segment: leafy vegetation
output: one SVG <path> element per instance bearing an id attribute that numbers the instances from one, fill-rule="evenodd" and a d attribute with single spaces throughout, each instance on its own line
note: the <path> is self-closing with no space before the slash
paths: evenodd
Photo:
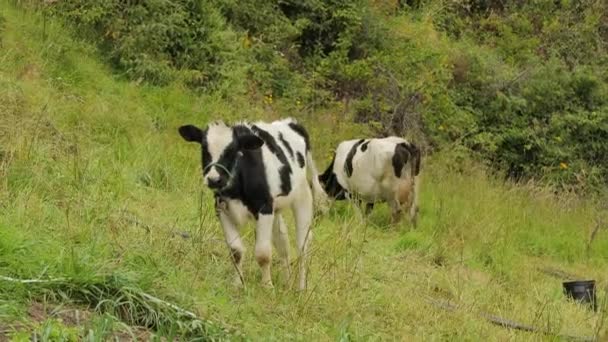
<path id="1" fill-rule="evenodd" d="M 43 9 L 63 19 L 100 47 L 112 65 L 132 78 L 163 84 L 178 79 L 190 86 L 208 92 L 219 91 L 227 98 L 245 94 L 252 98 L 281 99 L 309 108 L 329 108 L 340 103 L 348 107 L 343 115 L 357 122 L 373 124 L 379 134 L 407 134 L 434 150 L 455 141 L 466 147 L 468 151 L 514 179 L 542 178 L 562 189 L 582 192 L 599 191 L 608 183 L 608 170 L 603 162 L 608 156 L 608 68 L 608 5 L 602 0 L 560 1 L 547 0 L 530 2 L 515 0 L 492 1 L 486 0 L 379 2 L 360 0 L 338 1 L 199 1 L 195 0 L 134 2 L 68 0 L 55 3 Z"/>
<path id="2" fill-rule="evenodd" d="M 579 185 L 579 169 L 592 165 L 602 185 L 602 149 L 605 79 L 601 55 L 557 53 L 572 45 L 564 38 L 601 45 L 602 21 L 578 21 L 566 16 L 573 3 L 553 12 L 559 20 L 571 19 L 580 34 L 567 35 L 558 30 L 538 41 L 513 22 L 549 17 L 548 2 L 531 4 L 501 1 L 444 3 L 407 1 L 402 7 L 368 2 L 306 2 L 281 8 L 269 2 L 205 2 L 209 9 L 196 15 L 184 9 L 189 2 L 145 2 L 177 11 L 190 18 L 217 18 L 202 38 L 219 44 L 227 59 L 202 58 L 194 64 L 176 62 L 163 44 L 141 44 L 129 52 L 116 42 L 148 26 L 132 20 L 115 39 L 102 38 L 106 23 L 129 15 L 107 16 L 102 6 L 142 6 L 143 2 L 63 1 L 31 9 L 40 2 L 0 3 L 0 182 L 0 276 L 25 279 L 65 278 L 60 287 L 19 285 L 0 279 L 0 334 L 10 338 L 107 339 L 119 330 L 137 338 L 140 325 L 149 325 L 149 334 L 170 338 L 193 327 L 188 317 L 173 315 L 137 295 L 142 291 L 181 306 L 214 325 L 195 326 L 202 337 L 224 336 L 222 327 L 234 327 L 249 339 L 348 340 L 461 340 L 556 339 L 562 333 L 606 339 L 608 237 L 605 230 L 606 207 L 585 198 L 553 191 L 533 181 L 522 184 L 506 182 L 479 159 L 509 170 L 511 161 L 522 157 L 515 147 L 535 140 L 534 151 L 521 174 Z M 320 168 L 326 165 L 337 142 L 355 136 L 404 130 L 436 152 L 424 159 L 419 228 L 388 225 L 388 208 L 379 205 L 367 220 L 349 203 L 337 203 L 328 214 L 316 219 L 309 290 L 301 294 L 279 285 L 272 291 L 258 285 L 258 270 L 251 253 L 254 232 L 246 226 L 245 290 L 230 287 L 232 269 L 209 192 L 200 186 L 200 163 L 196 149 L 180 140 L 175 128 L 186 122 L 203 123 L 219 116 L 229 119 L 274 119 L 287 113 L 297 117 L 310 129 L 313 151 Z M 572 278 L 596 279 L 601 310 L 597 314 L 564 298 L 560 282 Z M 38 318 L 31 310 L 37 303 L 78 306 L 92 315 L 85 324 L 71 325 L 54 316 Z M 478 317 L 480 312 L 489 312 L 548 330 L 549 336 L 494 327 Z M 461 310 L 449 313 L 429 304 L 429 296 L 459 304 Z M 106 19 L 79 23 L 78 30 L 72 29 L 84 14 Z M 533 46 L 545 44 L 550 56 L 543 60 Z M 490 35 L 489 17 L 504 33 Z M 340 45 L 314 38 L 328 32 Z M 151 58 L 141 65 L 136 57 L 138 48 Z M 129 312 L 162 325 L 130 320 Z M 602 13 L 603 3 L 591 3 L 594 16 Z M 171 19 L 155 14 L 157 24 Z M 273 277 L 280 278 L 279 267 L 273 267 Z M 580 184 L 597 187 L 593 182 L 583 179 Z M 549 135 L 559 131 L 561 141 Z"/>

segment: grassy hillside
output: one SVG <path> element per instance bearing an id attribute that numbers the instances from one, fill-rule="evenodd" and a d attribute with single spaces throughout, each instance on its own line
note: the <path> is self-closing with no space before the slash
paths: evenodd
<path id="1" fill-rule="evenodd" d="M 125 78 L 112 71 L 94 45 L 74 38 L 65 28 L 36 14 L 0 3 L 0 276 L 24 279 L 63 278 L 58 284 L 20 284 L 0 278 L 0 336 L 24 340 L 34 331 L 49 339 L 103 339 L 118 337 L 204 333 L 211 337 L 286 340 L 459 340 L 558 339 L 558 333 L 606 338 L 608 234 L 600 229 L 589 245 L 593 229 L 607 222 L 606 208 L 570 195 L 557 196 L 539 186 L 505 184 L 457 148 L 448 147 L 424 160 L 420 221 L 417 230 L 406 224 L 388 226 L 388 208 L 379 206 L 367 220 L 346 203 L 337 204 L 327 215 L 317 218 L 308 292 L 300 293 L 278 286 L 273 291 L 258 286 L 259 271 L 252 257 L 253 229 L 246 230 L 248 253 L 245 263 L 246 289 L 231 287 L 232 269 L 208 191 L 201 186 L 199 152 L 179 138 L 175 128 L 184 123 L 204 123 L 212 118 L 239 119 L 275 118 L 288 114 L 299 118 L 311 131 L 314 153 L 320 168 L 328 163 L 331 149 L 339 140 L 367 133 L 368 127 L 346 122 L 337 103 L 316 111 L 269 98 L 254 102 L 247 96 L 206 95 L 182 86 L 180 81 L 157 87 Z M 597 279 L 602 312 L 594 313 L 563 298 L 560 282 L 571 277 Z M 137 295 L 140 290 L 181 306 L 203 318 L 205 329 L 196 330 L 183 316 L 169 314 Z M 480 318 L 480 313 L 491 313 L 545 329 L 550 335 L 521 332 L 492 325 Z M 157 329 L 141 329 L 129 315 L 160 313 Z M 449 301 L 460 308 L 452 312 L 433 306 L 428 298 Z M 77 320 L 61 314 L 66 311 L 82 312 Z M 279 277 L 278 266 L 272 276 Z"/>

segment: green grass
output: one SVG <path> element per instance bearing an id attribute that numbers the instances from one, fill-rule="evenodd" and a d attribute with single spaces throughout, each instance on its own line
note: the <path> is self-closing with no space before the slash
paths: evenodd
<path id="1" fill-rule="evenodd" d="M 548 267 L 598 281 L 600 303 L 606 303 L 608 234 L 601 229 L 588 251 L 587 243 L 598 218 L 606 220 L 605 210 L 586 200 L 564 195 L 558 197 L 535 185 L 505 184 L 476 163 L 454 158 L 450 149 L 425 159 L 419 227 L 415 230 L 405 222 L 397 227 L 390 226 L 387 206 L 378 206 L 366 220 L 350 205 L 340 202 L 316 222 L 308 292 L 301 293 L 278 286 L 273 291 L 258 286 L 259 270 L 252 257 L 253 229 L 245 228 L 248 251 L 245 261 L 246 289 L 231 287 L 233 270 L 212 205 L 211 194 L 201 186 L 199 153 L 195 146 L 184 143 L 175 131 L 181 123 L 203 123 L 212 118 L 240 119 L 275 118 L 285 113 L 296 116 L 309 127 L 319 168 L 325 167 L 331 149 L 339 140 L 366 133 L 365 127 L 347 124 L 336 107 L 312 113 L 293 111 L 292 105 L 278 101 L 272 107 L 245 97 L 226 99 L 192 92 L 177 84 L 164 87 L 151 87 L 124 80 L 109 69 L 92 46 L 74 39 L 64 28 L 49 22 L 43 39 L 41 18 L 1 3 L 0 14 L 6 21 L 1 34 L 0 67 L 0 275 L 25 278 L 66 277 L 78 284 L 89 284 L 108 276 L 119 276 L 126 284 L 175 303 L 211 321 L 234 328 L 253 340 L 455 340 L 558 339 L 554 337 L 505 329 L 487 323 L 477 315 L 486 311 L 557 333 L 606 336 L 606 319 L 566 300 L 561 292 L 561 280 L 540 271 Z M 14 322 L 13 338 L 28 336 L 23 331 L 37 331 L 42 336 L 103 338 L 109 331 L 123 327 L 116 313 L 98 310 L 86 325 L 70 328 L 51 318 L 38 323 L 26 312 L 33 302 L 79 301 L 45 294 L 0 280 L 0 322 Z M 445 311 L 428 304 L 427 297 L 448 299 L 462 306 L 458 312 Z M 279 267 L 273 268 L 273 277 L 279 278 Z M 188 232 L 191 238 L 183 239 L 179 233 Z"/>

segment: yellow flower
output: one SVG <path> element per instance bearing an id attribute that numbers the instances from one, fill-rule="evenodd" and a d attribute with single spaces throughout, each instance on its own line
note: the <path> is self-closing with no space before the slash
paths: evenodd
<path id="1" fill-rule="evenodd" d="M 563 162 L 562 161 L 559 165 L 559 167 L 563 170 L 568 169 L 568 167 L 569 167 L 567 163 Z"/>
<path id="2" fill-rule="evenodd" d="M 441 131 L 444 131 L 445 129 L 446 128 L 442 125 L 441 125 L 437 128 Z"/>
<path id="3" fill-rule="evenodd" d="M 243 46 L 247 48 L 249 48 L 251 45 L 251 41 L 249 37 L 247 36 L 245 36 L 243 40 Z"/>
<path id="4" fill-rule="evenodd" d="M 264 95 L 264 103 L 268 104 L 272 104 L 273 100 L 273 98 L 272 94 L 266 94 L 268 95 Z"/>

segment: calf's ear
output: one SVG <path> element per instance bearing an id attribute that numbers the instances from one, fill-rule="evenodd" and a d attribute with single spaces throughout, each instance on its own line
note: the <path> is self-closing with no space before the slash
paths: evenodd
<path id="1" fill-rule="evenodd" d="M 178 130 L 183 139 L 189 142 L 195 142 L 202 143 L 203 133 L 203 131 L 199 128 L 193 125 L 186 125 L 179 127 L 179 129 Z"/>
<path id="2" fill-rule="evenodd" d="M 243 134 L 240 134 L 236 137 L 238 145 L 240 149 L 249 150 L 254 150 L 259 148 L 265 143 L 262 139 L 255 135 L 251 133 L 247 133 Z"/>

